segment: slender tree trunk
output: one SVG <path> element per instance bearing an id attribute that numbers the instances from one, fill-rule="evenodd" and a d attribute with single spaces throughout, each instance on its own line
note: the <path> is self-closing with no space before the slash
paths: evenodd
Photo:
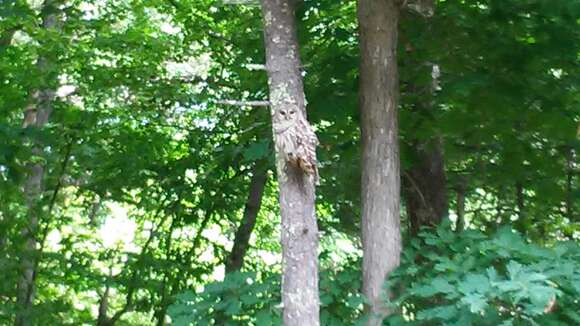
<path id="1" fill-rule="evenodd" d="M 525 234 L 527 230 L 527 226 L 528 222 L 525 213 L 525 208 L 524 189 L 521 181 L 517 181 L 515 185 L 515 191 L 516 203 L 518 218 L 517 222 L 515 224 L 516 229 L 522 234 Z"/>
<path id="2" fill-rule="evenodd" d="M 225 269 L 226 273 L 237 271 L 241 269 L 245 255 L 249 246 L 249 241 L 255 225 L 258 213 L 260 209 L 263 194 L 267 178 L 267 171 L 256 164 L 253 169 L 253 173 L 250 184 L 248 197 L 246 203 L 241 223 L 235 235 L 234 244 L 232 249 L 225 262 Z"/>
<path id="3" fill-rule="evenodd" d="M 171 298 L 176 291 L 178 286 L 177 285 L 178 280 L 176 280 L 171 268 L 163 269 L 163 280 L 160 292 L 159 308 L 155 310 L 154 315 L 157 326 L 164 326 L 166 322 L 165 317 L 167 313 L 167 309 L 171 302 Z M 174 211 L 174 215 L 169 229 L 165 238 L 165 256 L 167 260 L 172 260 L 172 251 L 173 236 L 179 214 L 179 209 Z M 179 192 L 177 203 L 181 202 L 181 192 Z"/>
<path id="4" fill-rule="evenodd" d="M 276 153 L 278 164 L 279 199 L 282 223 L 281 234 L 283 261 L 282 286 L 283 324 L 287 326 L 310 326 L 319 325 L 318 260 L 318 230 L 315 214 L 315 184 L 313 178 L 306 178 L 303 171 L 283 162 L 283 155 Z M 305 120 L 306 112 L 302 78 L 300 71 L 299 49 L 296 31 L 294 0 L 262 0 L 261 5 L 264 24 L 264 37 L 266 52 L 266 63 L 271 105 L 272 117 L 280 116 L 282 112 L 297 111 Z M 276 142 L 280 136 L 274 131 L 274 138 Z"/>
<path id="5" fill-rule="evenodd" d="M 101 296 L 99 303 L 97 321 L 96 325 L 99 326 L 111 326 L 111 320 L 108 316 L 109 300 L 110 291 L 110 287 L 111 286 L 107 285 L 104 292 Z M 112 277 L 112 273 L 110 273 L 109 277 Z"/>
<path id="6" fill-rule="evenodd" d="M 43 181 L 45 167 L 41 160 L 27 164 L 27 176 L 24 183 L 23 188 L 27 211 L 27 225 L 21 231 L 24 242 L 24 246 L 20 259 L 21 274 L 17 286 L 17 308 L 14 325 L 19 326 L 31 325 L 31 310 L 35 292 L 34 285 L 38 252 L 38 244 L 37 237 L 39 221 L 42 213 Z M 46 125 L 50 116 L 56 92 L 52 85 L 43 85 L 45 87 L 32 91 L 30 103 L 25 109 L 24 115 L 23 128 L 31 127 L 36 128 L 41 128 Z M 48 30 L 54 30 L 59 28 L 59 19 L 56 7 L 59 1 L 53 0 L 46 0 L 43 5 L 42 13 L 42 28 Z M 50 55 L 45 56 L 41 54 L 37 61 L 37 69 L 50 81 L 57 80 L 54 71 L 54 58 Z M 33 156 L 44 157 L 42 146 L 33 140 L 31 145 Z"/>
<path id="7" fill-rule="evenodd" d="M 448 213 L 448 207 L 445 171 L 441 137 L 437 137 L 424 141 L 414 141 L 413 150 L 418 161 L 404 172 L 403 185 L 407 213 L 410 223 L 410 231 L 411 235 L 416 235 L 422 226 L 435 226 L 439 224 Z"/>
<path id="8" fill-rule="evenodd" d="M 565 208 L 566 212 L 565 216 L 569 219 L 570 222 L 577 222 L 579 217 L 575 214 L 574 207 L 574 188 L 575 166 L 576 158 L 576 154 L 573 148 L 567 149 L 566 158 L 566 197 Z"/>
<path id="9" fill-rule="evenodd" d="M 465 201 L 467 182 L 466 178 L 460 176 L 458 183 L 455 189 L 456 193 L 456 213 L 457 217 L 456 226 L 456 232 L 462 232 L 465 228 L 466 223 L 465 220 Z"/>
<path id="10" fill-rule="evenodd" d="M 414 160 L 413 164 L 404 171 L 403 190 L 410 227 L 409 231 L 412 236 L 416 235 L 422 226 L 434 226 L 440 223 L 448 214 L 447 183 L 445 171 L 442 137 L 434 130 L 430 130 L 431 136 L 424 139 L 411 136 L 407 140 L 407 144 Z M 433 124 L 435 106 L 433 95 L 439 86 L 439 66 L 428 62 L 410 62 L 409 64 L 416 69 L 422 69 L 429 68 L 431 76 L 430 82 L 422 84 L 415 81 L 408 83 L 407 92 L 413 94 L 416 99 L 411 104 L 417 124 L 416 128 L 424 129 Z M 427 19 L 426 29 L 422 32 L 432 35 L 428 19 L 433 15 L 435 7 L 433 0 L 408 0 L 407 7 Z M 413 46 L 410 44 L 405 46 L 408 52 L 415 51 Z M 414 13 L 411 19 L 415 22 L 418 18 Z"/>
<path id="11" fill-rule="evenodd" d="M 368 299 L 367 311 L 370 313 L 367 325 L 371 326 L 380 325 L 382 320 L 389 312 L 384 303 L 385 295 L 383 288 L 383 283 L 389 272 L 399 265 L 401 247 L 400 224 L 400 179 L 397 106 L 398 96 L 398 74 L 396 53 L 400 8 L 398 2 L 393 0 L 358 0 L 358 15 L 360 38 L 360 70 L 359 103 L 361 115 L 362 163 L 362 199 L 363 293 Z"/>
<path id="12" fill-rule="evenodd" d="M 262 200 L 263 193 L 267 179 L 267 170 L 260 167 L 257 161 L 252 170 L 252 175 L 248 192 L 248 198 L 247 198 L 243 215 L 240 225 L 236 232 L 233 247 L 225 261 L 225 270 L 226 274 L 238 271 L 242 268 L 245 255 L 248 249 L 251 235 L 253 231 L 260 208 Z M 225 325 L 228 317 L 220 311 L 216 311 L 215 321 L 215 325 Z"/>

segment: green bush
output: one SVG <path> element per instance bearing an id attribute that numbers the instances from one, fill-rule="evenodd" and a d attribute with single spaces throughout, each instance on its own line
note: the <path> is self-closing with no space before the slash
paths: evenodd
<path id="1" fill-rule="evenodd" d="M 224 325 L 254 325 L 258 326 L 281 325 L 280 292 L 280 274 L 274 274 L 258 279 L 255 273 L 247 273 L 237 272 L 226 275 L 223 281 L 210 283 L 199 293 L 189 291 L 182 293 L 176 297 L 176 302 L 170 307 L 168 312 L 175 326 L 196 325 L 214 325 L 216 317 L 221 318 Z M 362 315 L 363 301 L 362 297 L 358 292 L 360 285 L 360 273 L 357 260 L 347 260 L 346 266 L 332 269 L 324 269 L 320 274 L 321 325 L 336 326 L 351 326 Z"/>
<path id="2" fill-rule="evenodd" d="M 260 326 L 281 324 L 278 306 L 280 302 L 279 289 L 279 275 L 272 275 L 265 277 L 258 281 L 255 273 L 237 272 L 227 274 L 223 281 L 210 283 L 204 286 L 203 291 L 197 293 L 193 291 L 186 291 L 178 295 L 174 304 L 169 307 L 168 312 L 174 326 L 181 326 L 194 325 L 199 326 L 215 324 L 215 318 L 221 318 L 225 325 L 256 325 Z"/>
<path id="3" fill-rule="evenodd" d="M 434 230 L 424 230 L 419 237 L 408 242 L 402 255 L 401 266 L 393 272 L 385 286 L 393 290 L 394 299 L 388 301 L 396 313 L 385 320 L 384 325 L 556 325 L 580 325 L 580 248 L 577 243 L 564 242 L 545 247 L 526 242 L 521 236 L 507 227 L 490 236 L 478 231 L 470 230 L 454 233 L 447 223 Z M 280 325 L 280 274 L 271 274 L 257 279 L 256 273 L 231 273 L 223 281 L 207 284 L 201 292 L 188 291 L 179 295 L 168 311 L 174 325 L 214 325 L 216 316 L 229 325 Z M 337 267 L 323 268 L 320 275 L 321 325 L 336 326 L 361 324 L 363 299 L 359 292 L 361 275 L 359 259 L 348 259 Z"/>
<path id="4" fill-rule="evenodd" d="M 490 237 L 478 231 L 470 230 L 459 233 L 452 232 L 448 224 L 444 224 L 433 232 L 426 230 L 408 244 L 403 254 L 401 265 L 386 283 L 387 287 L 394 289 L 394 299 L 390 301 L 397 313 L 385 321 L 386 325 L 410 324 L 427 325 L 563 325 L 580 324 L 580 248 L 577 243 L 567 242 L 557 243 L 548 247 L 542 247 L 527 242 L 517 233 L 506 227 L 502 228 L 494 235 Z"/>

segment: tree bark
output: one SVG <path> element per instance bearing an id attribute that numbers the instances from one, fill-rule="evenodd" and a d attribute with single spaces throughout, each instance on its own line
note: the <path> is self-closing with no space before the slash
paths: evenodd
<path id="1" fill-rule="evenodd" d="M 456 213 L 457 217 L 456 226 L 456 232 L 462 232 L 465 228 L 466 224 L 465 217 L 465 201 L 466 195 L 467 179 L 460 176 L 457 184 L 455 189 L 456 193 Z"/>
<path id="2" fill-rule="evenodd" d="M 225 272 L 229 273 L 240 270 L 249 245 L 249 241 L 254 228 L 261 205 L 264 190 L 267 179 L 267 171 L 256 164 L 253 169 L 253 173 L 250 184 L 248 197 L 246 203 L 241 223 L 235 235 L 234 244 L 232 249 L 225 261 Z"/>
<path id="3" fill-rule="evenodd" d="M 280 208 L 282 224 L 281 229 L 281 237 L 283 261 L 282 284 L 283 324 L 287 326 L 304 326 L 319 325 L 318 260 L 318 230 L 315 214 L 315 184 L 313 178 L 306 178 L 302 171 L 289 164 L 280 164 L 284 156 L 276 152 Z M 279 112 L 294 110 L 306 118 L 305 98 L 300 70 L 299 50 L 294 13 L 295 0 L 260 0 L 264 24 L 264 39 L 266 51 L 266 60 L 272 117 L 280 116 Z M 274 131 L 275 142 L 278 136 Z"/>
<path id="4" fill-rule="evenodd" d="M 416 160 L 415 164 L 405 171 L 403 181 L 403 192 L 405 199 L 407 215 L 410 223 L 410 234 L 414 236 L 418 233 L 421 227 L 426 226 L 435 226 L 439 224 L 448 213 L 448 206 L 444 160 L 442 148 L 442 140 L 436 136 L 427 140 L 414 140 L 412 147 Z"/>
<path id="5" fill-rule="evenodd" d="M 177 292 L 178 288 L 179 279 L 184 277 L 181 275 L 176 276 L 172 273 L 173 269 L 169 268 L 165 268 L 163 271 L 163 278 L 158 306 L 154 313 L 154 317 L 156 320 L 156 326 L 164 326 L 166 323 L 166 317 L 168 306 L 171 304 L 173 295 Z M 165 238 L 165 256 L 168 261 L 173 261 L 174 254 L 172 249 L 173 237 L 175 229 L 177 225 L 177 219 L 180 213 L 179 208 L 173 211 L 174 215 L 169 229 Z M 177 196 L 178 198 L 177 203 L 181 202 L 181 190 Z"/>
<path id="6" fill-rule="evenodd" d="M 43 181 L 45 167 L 43 161 L 37 159 L 27 164 L 27 174 L 23 187 L 24 196 L 27 209 L 27 226 L 20 231 L 24 240 L 24 246 L 20 259 L 21 274 L 17 286 L 17 308 L 14 325 L 19 326 L 26 326 L 31 324 L 31 312 L 34 296 L 34 282 L 36 270 L 38 251 L 38 244 L 37 237 L 39 221 L 42 213 Z M 44 85 L 43 87 L 32 91 L 30 103 L 25 109 L 24 114 L 23 128 L 41 128 L 47 124 L 52 108 L 56 93 L 54 87 L 50 85 Z M 45 0 L 42 10 L 42 28 L 46 30 L 57 30 L 59 26 L 59 19 L 57 9 L 58 0 Z M 55 81 L 57 77 L 54 71 L 54 58 L 50 55 L 41 54 L 36 62 L 37 69 L 50 81 Z M 41 145 L 32 139 L 32 152 L 34 156 L 43 157 L 44 152 Z"/>
<path id="7" fill-rule="evenodd" d="M 234 244 L 232 249 L 225 260 L 225 269 L 226 275 L 238 271 L 242 268 L 245 255 L 249 247 L 250 238 L 253 231 L 260 208 L 262 200 L 263 193 L 267 179 L 267 170 L 260 167 L 257 161 L 252 170 L 252 174 L 248 194 L 242 219 L 240 225 L 235 234 Z M 223 312 L 218 310 L 215 317 L 215 325 L 227 325 L 228 317 Z"/>
<path id="8" fill-rule="evenodd" d="M 357 9 L 360 37 L 360 68 L 359 105 L 361 113 L 362 165 L 361 196 L 362 212 L 363 279 L 363 293 L 369 301 L 366 309 L 369 314 L 366 326 L 378 326 L 389 312 L 384 299 L 388 293 L 384 293 L 382 285 L 389 272 L 399 265 L 401 247 L 400 224 L 400 177 L 397 109 L 398 95 L 398 74 L 396 53 L 400 10 L 398 2 L 393 0 L 359 0 Z"/>
<path id="9" fill-rule="evenodd" d="M 104 292 L 101 296 L 99 303 L 97 321 L 96 325 L 99 326 L 111 326 L 111 320 L 108 316 L 109 299 L 110 291 L 110 287 L 111 286 L 107 285 Z M 111 273 L 109 277 L 112 277 Z"/>
<path id="10" fill-rule="evenodd" d="M 430 130 L 430 136 L 424 139 L 411 136 L 406 142 L 415 163 L 404 171 L 403 184 L 403 193 L 406 205 L 407 217 L 409 221 L 409 232 L 411 236 L 415 236 L 423 226 L 437 226 L 448 214 L 447 181 L 445 170 L 443 147 L 443 140 L 436 130 Z M 408 82 L 406 91 L 415 99 L 410 105 L 416 120 L 416 128 L 424 129 L 431 125 L 430 120 L 434 119 L 433 112 L 436 108 L 432 96 L 439 86 L 439 66 L 428 62 L 407 62 L 411 66 L 420 69 L 430 68 L 430 82 L 423 84 L 414 81 Z M 426 21 L 426 30 L 422 32 L 432 36 L 428 18 L 433 15 L 435 8 L 434 0 L 409 0 L 407 4 L 407 8 L 423 16 Z M 406 44 L 407 52 L 414 51 L 412 44 Z M 418 19 L 416 15 L 411 15 L 412 23 Z"/>
<path id="11" fill-rule="evenodd" d="M 578 222 L 578 217 L 575 213 L 574 206 L 574 178 L 576 174 L 575 171 L 575 162 L 577 162 L 576 153 L 574 148 L 569 148 L 566 153 L 566 188 L 565 215 L 569 220 L 571 222 Z M 580 127 L 579 129 L 578 129 L 580 134 Z M 577 137 L 580 138 L 580 135 Z"/>
<path id="12" fill-rule="evenodd" d="M 516 181 L 514 188 L 515 188 L 515 198 L 518 218 L 514 226 L 521 234 L 525 235 L 527 231 L 528 227 L 528 219 L 525 213 L 525 202 L 524 189 L 523 185 L 521 181 Z"/>

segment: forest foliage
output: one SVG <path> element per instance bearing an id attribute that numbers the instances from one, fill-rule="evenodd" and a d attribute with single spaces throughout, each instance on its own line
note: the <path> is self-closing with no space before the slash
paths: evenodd
<path id="1" fill-rule="evenodd" d="M 225 101 L 267 101 L 267 75 L 252 65 L 265 63 L 260 7 L 252 4 L 233 5 L 217 0 L 1 0 L 0 5 L 0 276 L 0 325 L 10 325 L 21 308 L 17 302 L 22 257 L 34 260 L 35 293 L 30 318 L 31 325 L 150 325 L 214 325 L 278 325 L 280 321 L 280 223 L 270 118 L 266 107 L 228 105 Z M 576 0 L 438 0 L 432 18 L 404 10 L 399 29 L 401 179 L 409 178 L 411 169 L 426 162 L 419 149 L 430 149 L 430 139 L 441 140 L 446 182 L 443 189 L 448 209 L 442 224 L 412 232 L 405 192 L 402 203 L 403 251 L 401 265 L 386 282 L 394 296 L 386 299 L 395 311 L 384 324 L 451 325 L 569 325 L 580 323 L 580 191 L 578 185 L 580 138 L 580 2 Z M 320 285 L 322 325 L 356 325 L 364 320 L 360 264 L 360 115 L 357 108 L 358 66 L 358 40 L 355 1 L 303 0 L 296 13 L 309 122 L 314 125 L 320 142 L 318 153 L 321 180 L 317 190 L 317 219 L 320 230 Z M 243 222 L 252 180 L 259 174 L 265 175 L 264 188 L 241 271 L 224 272 L 238 231 Z M 35 210 L 40 218 L 35 232 L 36 250 L 29 253 L 24 231 L 30 227 L 25 184 L 30 165 L 44 166 L 43 189 Z M 45 126 L 23 126 L 27 107 L 38 90 L 53 90 L 52 112 Z M 62 17 L 57 28 L 45 29 L 42 18 L 55 13 Z M 439 70 L 435 91 L 431 92 L 434 64 Z"/>

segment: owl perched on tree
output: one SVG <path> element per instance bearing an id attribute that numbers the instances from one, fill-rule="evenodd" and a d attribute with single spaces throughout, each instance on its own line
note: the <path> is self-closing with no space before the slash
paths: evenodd
<path id="1" fill-rule="evenodd" d="M 276 151 L 279 156 L 279 160 L 296 167 L 303 171 L 305 174 L 313 176 L 316 183 L 318 182 L 318 174 L 316 154 L 316 147 L 318 144 L 318 140 L 312 128 L 298 109 L 294 107 L 277 109 L 273 121 L 273 127 L 275 135 Z"/>

